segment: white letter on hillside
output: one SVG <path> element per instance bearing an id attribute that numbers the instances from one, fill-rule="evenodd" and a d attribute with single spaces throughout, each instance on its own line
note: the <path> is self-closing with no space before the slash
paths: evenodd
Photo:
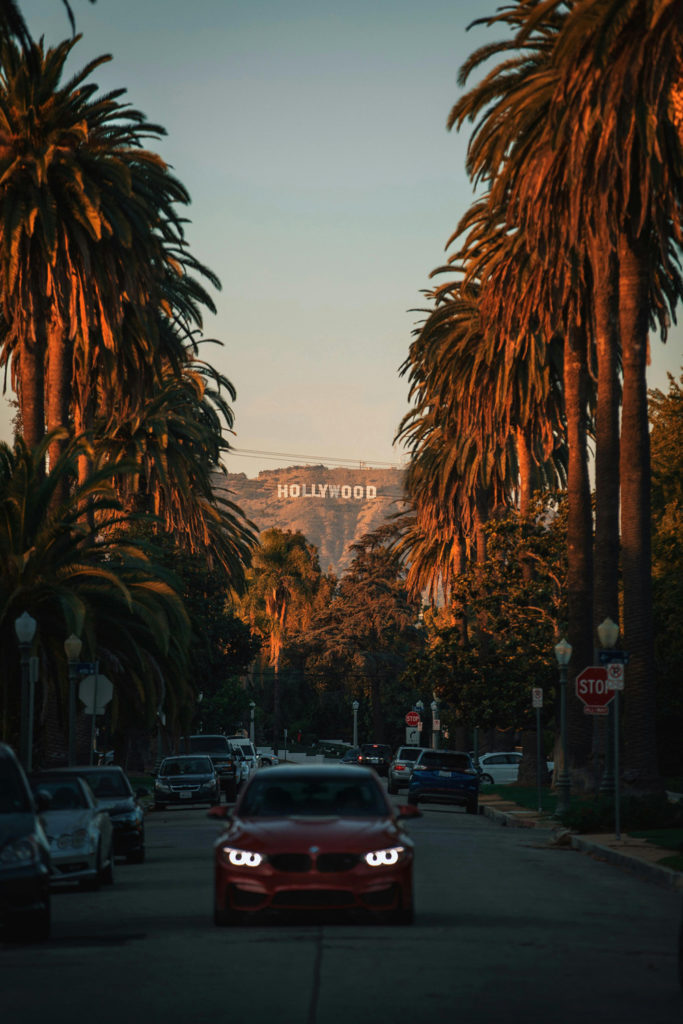
<path id="1" fill-rule="evenodd" d="M 375 499 L 377 495 L 377 491 L 376 486 L 368 485 L 366 489 L 366 499 Z"/>
<path id="2" fill-rule="evenodd" d="M 288 485 L 284 485 L 278 484 L 278 498 L 283 498 L 281 497 L 288 498 Z"/>

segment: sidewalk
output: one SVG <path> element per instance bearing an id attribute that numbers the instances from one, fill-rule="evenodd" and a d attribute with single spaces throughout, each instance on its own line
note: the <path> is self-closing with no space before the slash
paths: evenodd
<path id="1" fill-rule="evenodd" d="M 670 856 L 673 851 L 659 847 L 640 839 L 625 835 L 618 841 L 613 834 L 607 833 L 595 835 L 578 835 L 558 826 L 552 818 L 505 800 L 496 794 L 479 794 L 480 812 L 503 826 L 521 828 L 537 828 L 552 832 L 548 845 L 565 845 L 581 852 L 587 853 L 595 858 L 621 867 L 657 884 L 674 889 L 683 890 L 683 873 L 656 863 L 661 859 Z"/>

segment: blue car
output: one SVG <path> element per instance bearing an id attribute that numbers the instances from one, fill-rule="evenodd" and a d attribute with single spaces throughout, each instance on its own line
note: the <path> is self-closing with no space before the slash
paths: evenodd
<path id="1" fill-rule="evenodd" d="M 413 766 L 408 789 L 408 802 L 415 806 L 421 801 L 428 802 L 451 803 L 465 807 L 468 814 L 478 814 L 479 776 L 468 753 L 450 750 L 423 750 Z"/>

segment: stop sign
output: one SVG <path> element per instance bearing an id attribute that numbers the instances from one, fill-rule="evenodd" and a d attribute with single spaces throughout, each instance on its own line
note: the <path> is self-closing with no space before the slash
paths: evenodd
<path id="1" fill-rule="evenodd" d="M 575 683 L 576 695 L 584 703 L 586 713 L 593 714 L 606 714 L 608 710 L 608 704 L 614 699 L 614 691 L 607 684 L 607 668 L 599 666 L 590 666 L 583 669 L 576 678 Z"/>
<path id="2" fill-rule="evenodd" d="M 421 720 L 418 711 L 409 711 L 405 717 L 405 721 L 406 725 L 413 728 L 418 726 Z"/>

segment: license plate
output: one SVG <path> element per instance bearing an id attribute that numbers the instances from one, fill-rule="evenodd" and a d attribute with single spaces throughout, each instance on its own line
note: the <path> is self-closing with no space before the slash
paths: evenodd
<path id="1" fill-rule="evenodd" d="M 191 799 L 192 796 L 192 792 L 182 791 L 179 793 L 180 799 Z"/>
<path id="2" fill-rule="evenodd" d="M 441 770 L 438 773 L 440 777 L 451 778 L 451 774 L 453 774 L 449 771 Z"/>

